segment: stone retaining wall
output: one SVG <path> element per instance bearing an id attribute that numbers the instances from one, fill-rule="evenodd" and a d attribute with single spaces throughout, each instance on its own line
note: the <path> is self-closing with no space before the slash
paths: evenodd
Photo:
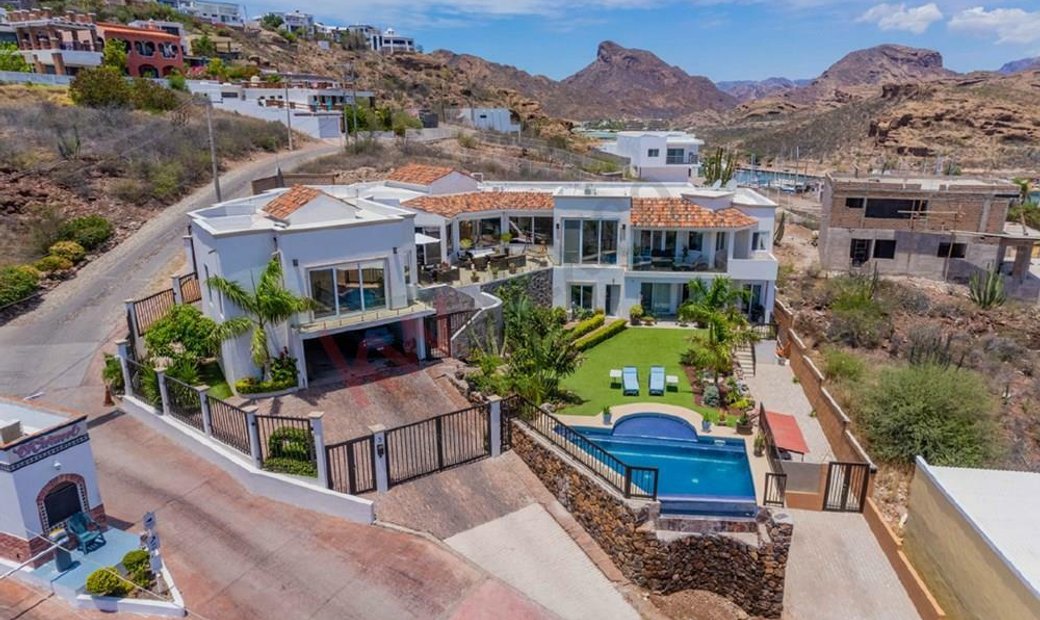
<path id="1" fill-rule="evenodd" d="M 773 618 L 780 618 L 783 608 L 784 576 L 793 529 L 790 519 L 784 514 L 774 515 L 764 509 L 756 521 L 728 522 L 724 520 L 698 520 L 700 533 L 676 532 L 673 523 L 668 523 L 669 531 L 655 528 L 659 504 L 655 502 L 626 500 L 618 493 L 590 474 L 568 456 L 519 422 L 513 421 L 512 448 L 550 491 L 607 553 L 626 577 L 639 586 L 665 594 L 688 589 L 708 590 L 730 599 L 750 614 Z"/>
<path id="2" fill-rule="evenodd" d="M 517 283 L 525 289 L 532 303 L 539 306 L 552 307 L 553 303 L 553 268 L 549 267 L 522 275 L 509 277 L 505 279 L 481 285 L 480 291 L 498 296 L 496 291 L 508 282 L 513 286 Z"/>

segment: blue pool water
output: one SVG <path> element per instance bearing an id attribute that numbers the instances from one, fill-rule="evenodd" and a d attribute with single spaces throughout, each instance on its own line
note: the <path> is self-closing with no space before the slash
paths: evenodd
<path id="1" fill-rule="evenodd" d="M 658 495 L 664 512 L 747 514 L 754 512 L 755 491 L 743 440 L 700 437 L 692 426 L 680 418 L 659 414 L 648 413 L 624 417 L 611 429 L 576 427 L 586 438 L 629 466 L 658 468 Z"/>

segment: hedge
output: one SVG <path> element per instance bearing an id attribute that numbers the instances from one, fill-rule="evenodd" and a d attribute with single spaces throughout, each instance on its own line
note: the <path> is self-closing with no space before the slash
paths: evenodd
<path id="1" fill-rule="evenodd" d="M 615 336 L 625 330 L 628 326 L 626 322 L 622 320 L 618 320 L 574 342 L 574 345 L 580 352 L 593 347 Z"/>
<path id="2" fill-rule="evenodd" d="M 0 308 L 28 297 L 38 289 L 38 271 L 30 267 L 23 266 L 0 268 Z"/>
<path id="3" fill-rule="evenodd" d="M 270 472 L 313 477 L 317 477 L 317 469 L 315 464 L 310 461 L 304 461 L 283 457 L 269 457 L 263 461 L 263 469 Z"/>
<path id="4" fill-rule="evenodd" d="M 601 314 L 595 314 L 593 317 L 579 322 L 571 331 L 573 338 L 577 340 L 589 334 L 604 325 L 605 321 L 605 315 Z"/>
<path id="5" fill-rule="evenodd" d="M 132 588 L 131 584 L 120 576 L 114 567 L 105 567 L 96 570 L 87 577 L 85 588 L 87 593 L 97 596 L 111 596 L 120 598 L 124 597 L 130 592 Z"/>

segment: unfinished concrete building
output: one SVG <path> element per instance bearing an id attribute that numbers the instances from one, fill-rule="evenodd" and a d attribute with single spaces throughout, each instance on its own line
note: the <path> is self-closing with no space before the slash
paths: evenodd
<path id="1" fill-rule="evenodd" d="M 1030 273 L 1030 249 L 1036 240 L 1004 230 L 1008 209 L 1019 196 L 1018 186 L 1008 182 L 955 177 L 927 178 L 909 178 L 893 176 L 865 177 L 829 176 L 824 184 L 819 249 L 822 268 L 832 271 L 876 271 L 886 275 L 910 275 L 940 280 L 967 282 L 972 274 L 999 268 L 1007 277 L 1008 292 L 1016 296 L 1036 299 L 1040 292 L 1040 279 Z"/>

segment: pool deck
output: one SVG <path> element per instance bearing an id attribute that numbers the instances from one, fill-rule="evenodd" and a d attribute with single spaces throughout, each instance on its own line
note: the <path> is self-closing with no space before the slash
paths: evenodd
<path id="1" fill-rule="evenodd" d="M 554 414 L 558 420 L 569 426 L 610 429 L 619 421 L 629 416 L 648 413 L 658 413 L 678 417 L 690 423 L 700 437 L 732 439 L 743 439 L 755 489 L 756 502 L 762 506 L 764 496 L 765 474 L 770 471 L 767 459 L 763 456 L 755 457 L 753 453 L 753 435 L 739 435 L 733 427 L 714 425 L 708 433 L 701 432 L 702 415 L 688 408 L 650 401 L 611 407 L 611 421 L 605 424 L 602 415 L 574 415 Z"/>

